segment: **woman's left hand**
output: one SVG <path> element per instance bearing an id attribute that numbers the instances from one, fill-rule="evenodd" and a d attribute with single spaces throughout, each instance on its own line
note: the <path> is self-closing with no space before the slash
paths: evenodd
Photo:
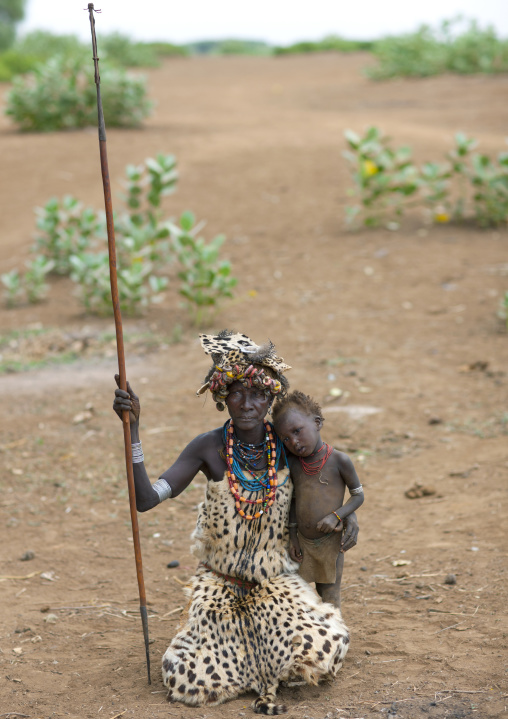
<path id="1" fill-rule="evenodd" d="M 356 546 L 359 530 L 358 522 L 355 513 L 353 513 L 344 520 L 344 532 L 341 543 L 341 552 L 343 553 Z"/>

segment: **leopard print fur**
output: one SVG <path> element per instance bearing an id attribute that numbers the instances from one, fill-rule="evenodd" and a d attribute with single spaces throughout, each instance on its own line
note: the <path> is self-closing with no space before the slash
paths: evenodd
<path id="1" fill-rule="evenodd" d="M 164 655 L 162 666 L 163 680 L 168 689 L 168 699 L 192 705 L 217 705 L 251 689 L 259 694 L 253 705 L 255 713 L 274 715 L 283 713 L 286 707 L 276 704 L 276 691 L 280 682 L 296 678 L 312 684 L 334 676 L 341 667 L 348 649 L 349 635 L 339 610 L 329 604 L 323 603 L 307 583 L 296 574 L 297 565 L 290 559 L 288 552 L 287 518 L 292 486 L 290 480 L 277 491 L 277 500 L 268 514 L 249 522 L 239 518 L 226 481 L 208 483 L 205 502 L 200 507 L 192 552 L 211 569 L 200 564 L 188 587 L 190 601 L 179 630 Z M 238 586 L 210 570 L 258 583 L 251 589 Z M 279 471 L 279 483 L 285 476 Z"/>

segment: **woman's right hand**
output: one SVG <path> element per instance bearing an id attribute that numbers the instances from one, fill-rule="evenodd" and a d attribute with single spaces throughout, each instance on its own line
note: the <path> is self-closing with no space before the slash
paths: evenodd
<path id="1" fill-rule="evenodd" d="M 122 414 L 125 410 L 129 411 L 129 420 L 131 425 L 136 423 L 139 421 L 140 411 L 140 402 L 138 396 L 133 391 L 128 381 L 127 384 L 127 391 L 121 390 L 119 386 L 120 382 L 120 378 L 118 374 L 115 374 L 115 380 L 118 387 L 115 391 L 115 398 L 113 404 L 113 408 L 117 415 L 122 419 Z"/>

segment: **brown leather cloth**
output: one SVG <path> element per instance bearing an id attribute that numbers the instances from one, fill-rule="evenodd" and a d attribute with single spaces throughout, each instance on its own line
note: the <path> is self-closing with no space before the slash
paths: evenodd
<path id="1" fill-rule="evenodd" d="M 298 532 L 298 538 L 301 550 L 303 554 L 303 560 L 300 566 L 299 573 L 302 578 L 308 582 L 314 582 L 326 584 L 334 584 L 336 581 L 336 565 L 338 556 L 340 552 L 341 532 L 332 532 L 316 539 L 307 539 Z"/>

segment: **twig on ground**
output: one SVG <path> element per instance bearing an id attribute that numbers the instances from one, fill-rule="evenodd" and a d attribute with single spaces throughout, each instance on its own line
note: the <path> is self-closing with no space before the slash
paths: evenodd
<path id="1" fill-rule="evenodd" d="M 166 617 L 168 617 L 173 614 L 180 611 L 183 611 L 184 607 L 183 606 L 179 606 L 159 617 L 160 620 L 162 620 Z"/>
<path id="2" fill-rule="evenodd" d="M 456 627 L 466 622 L 468 620 L 463 620 L 462 622 L 456 623 L 452 625 L 450 625 L 435 632 L 433 633 L 436 634 L 440 633 L 448 629 Z"/>
<path id="3" fill-rule="evenodd" d="M 127 710 L 125 710 L 117 714 L 112 717 L 108 718 L 111 719 L 116 719 L 126 713 Z"/>
<path id="4" fill-rule="evenodd" d="M 33 572 L 27 575 L 0 575 L 0 581 L 9 580 L 19 580 L 28 579 L 41 574 L 44 570 L 40 570 L 40 571 Z"/>
<path id="5" fill-rule="evenodd" d="M 174 580 L 181 585 L 185 586 L 188 582 L 182 580 L 177 577 L 173 577 Z"/>
<path id="6" fill-rule="evenodd" d="M 428 612 L 437 613 L 441 613 L 453 615 L 460 616 L 472 617 L 475 616 L 479 608 L 479 606 L 477 606 L 473 614 L 468 614 L 451 612 L 444 610 L 442 610 L 431 608 L 428 609 Z"/>

